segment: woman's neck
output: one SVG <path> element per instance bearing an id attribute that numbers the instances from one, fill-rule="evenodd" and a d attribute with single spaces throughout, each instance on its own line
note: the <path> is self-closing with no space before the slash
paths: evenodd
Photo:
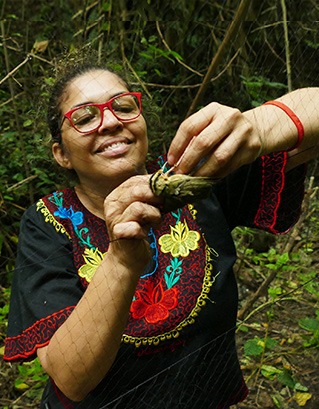
<path id="1" fill-rule="evenodd" d="M 84 206 L 86 208 L 93 214 L 98 217 L 104 220 L 104 200 L 106 196 L 94 191 L 87 186 L 80 184 L 75 187 L 75 190 L 78 197 L 81 202 Z"/>

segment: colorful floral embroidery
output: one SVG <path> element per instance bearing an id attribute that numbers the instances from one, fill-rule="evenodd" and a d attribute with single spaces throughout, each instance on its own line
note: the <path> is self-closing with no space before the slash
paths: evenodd
<path id="1" fill-rule="evenodd" d="M 64 207 L 60 206 L 59 208 L 58 206 L 58 211 L 54 212 L 54 216 L 58 216 L 61 218 L 66 218 L 70 219 L 75 228 L 77 228 L 77 226 L 83 223 L 83 213 L 79 211 L 75 212 L 73 210 L 72 206 L 68 209 Z"/>
<path id="2" fill-rule="evenodd" d="M 71 241 L 71 237 L 63 225 L 56 220 L 47 207 L 42 199 L 41 199 L 36 203 L 37 211 L 39 211 L 44 215 L 45 221 L 51 223 L 55 228 L 57 232 L 60 232 L 67 235 Z"/>
<path id="3" fill-rule="evenodd" d="M 155 231 L 151 230 L 149 234 L 149 241 L 152 252 L 152 257 L 139 281 L 131 306 L 129 319 L 122 338 L 122 342 L 133 344 L 137 347 L 143 344 L 155 345 L 164 340 L 178 337 L 183 328 L 194 323 L 198 314 L 207 301 L 211 287 L 215 279 L 212 275 L 212 265 L 209 261 L 210 252 L 204 238 L 199 234 L 194 212 L 190 207 L 186 206 L 165 216 L 162 229 Z M 107 233 L 103 225 L 91 215 L 86 213 L 81 206 L 77 204 L 75 190 L 67 190 L 50 195 L 46 198 L 44 207 L 48 206 L 48 212 L 53 221 L 58 225 L 62 223 L 69 235 L 74 249 L 74 262 L 83 288 L 87 288 L 107 251 L 108 247 Z M 96 238 L 91 230 L 92 226 L 99 233 Z"/>
<path id="4" fill-rule="evenodd" d="M 191 250 L 196 250 L 198 247 L 198 242 L 200 239 L 200 234 L 196 231 L 190 231 L 185 220 L 183 225 L 182 221 L 177 223 L 176 227 L 170 226 L 171 232 L 170 234 L 165 234 L 159 238 L 159 243 L 161 247 L 161 251 L 164 253 L 171 253 L 173 257 L 179 257 L 177 256 L 187 257 Z"/>
<path id="5" fill-rule="evenodd" d="M 181 265 L 182 265 L 182 261 L 181 260 L 180 262 L 178 258 L 173 258 L 171 259 L 171 263 L 167 268 L 166 266 L 166 271 L 164 274 L 165 281 L 168 289 L 172 287 L 178 282 L 180 277 L 178 276 L 181 274 L 182 270 Z"/>
<path id="6" fill-rule="evenodd" d="M 164 291 L 163 287 L 161 283 L 160 283 L 153 288 L 149 288 L 153 285 L 149 284 L 145 289 L 138 292 L 135 294 L 136 299 L 132 302 L 131 306 L 131 310 L 133 318 L 138 319 L 144 318 L 149 323 L 156 323 L 159 321 L 167 319 L 169 315 L 169 310 L 173 309 L 177 304 L 177 294 L 178 292 L 176 288 L 171 288 Z"/>
<path id="7" fill-rule="evenodd" d="M 85 264 L 80 267 L 78 271 L 80 277 L 85 278 L 87 282 L 91 282 L 92 279 L 97 268 L 98 268 L 106 253 L 102 253 L 97 249 L 93 250 L 92 248 L 88 249 L 87 247 L 84 251 L 83 257 L 85 261 Z"/>

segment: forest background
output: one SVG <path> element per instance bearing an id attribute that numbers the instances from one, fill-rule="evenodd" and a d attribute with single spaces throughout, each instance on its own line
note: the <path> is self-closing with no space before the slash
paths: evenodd
<path id="1" fill-rule="evenodd" d="M 218 2 L 203 0 L 142 0 L 138 2 L 126 0 L 48 0 L 44 2 L 33 0 L 1 0 L 0 5 L 0 158 L 0 352 L 2 356 L 9 304 L 10 288 L 18 239 L 19 223 L 24 210 L 37 199 L 65 185 L 66 181 L 54 166 L 47 146 L 48 132 L 45 123 L 45 106 L 60 55 L 85 48 L 97 50 L 100 60 L 111 61 L 115 70 L 129 72 L 131 81 L 143 94 L 143 103 L 149 107 L 152 125 L 150 132 L 151 155 L 164 152 L 182 120 L 191 112 L 212 101 L 246 110 L 300 87 L 319 86 L 319 3 L 315 0 L 223 0 Z M 251 392 L 247 401 L 237 407 L 244 408 L 296 408 L 319 409 L 319 287 L 318 273 L 319 224 L 318 169 L 315 161 L 309 164 L 303 215 L 289 235 L 277 238 L 248 229 L 237 229 L 234 233 L 239 258 L 235 271 L 239 283 L 240 306 L 237 336 L 242 368 Z M 42 390 L 47 378 L 37 360 L 24 365 L 0 363 L 0 408 L 21 408 L 38 407 Z"/>

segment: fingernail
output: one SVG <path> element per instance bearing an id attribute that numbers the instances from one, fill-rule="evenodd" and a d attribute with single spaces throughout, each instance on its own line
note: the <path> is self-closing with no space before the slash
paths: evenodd
<path id="1" fill-rule="evenodd" d="M 171 166 L 174 165 L 174 156 L 172 154 L 168 154 L 167 157 L 167 161 Z"/>

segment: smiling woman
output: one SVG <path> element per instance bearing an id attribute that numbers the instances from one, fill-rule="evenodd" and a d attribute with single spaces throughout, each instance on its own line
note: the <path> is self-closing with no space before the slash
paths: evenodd
<path id="1" fill-rule="evenodd" d="M 280 98 L 281 104 L 287 103 L 298 117 L 304 131 L 303 141 L 290 117 L 276 106 L 265 106 L 243 113 L 213 102 L 182 123 L 168 151 L 168 163 L 174 166 L 175 177 L 161 174 L 167 158 L 161 157 L 151 163 L 145 163 L 148 149 L 147 129 L 142 110 L 140 93 L 131 92 L 128 85 L 111 70 L 91 64 L 77 65 L 72 61 L 73 68 L 54 86 L 47 119 L 52 135 L 52 152 L 60 167 L 76 171 L 78 186 L 53 193 L 41 199 L 26 212 L 21 223 L 18 257 L 13 282 L 5 358 L 9 361 L 34 359 L 37 355 L 50 378 L 42 399 L 41 409 L 83 408 L 146 409 L 224 409 L 244 399 L 248 392 L 243 379 L 235 348 L 235 335 L 237 304 L 237 288 L 232 268 L 237 255 L 230 231 L 238 225 L 259 227 L 277 234 L 287 231 L 298 218 L 303 194 L 304 167 L 298 165 L 317 152 L 309 147 L 318 146 L 319 100 L 317 89 L 300 90 Z M 205 180 L 208 192 L 192 205 L 185 203 L 193 200 L 191 193 L 180 201 L 178 182 L 192 179 L 191 173 Z M 155 183 L 161 175 L 166 196 L 156 195 L 161 188 Z M 170 198 L 176 195 L 173 208 Z"/>

